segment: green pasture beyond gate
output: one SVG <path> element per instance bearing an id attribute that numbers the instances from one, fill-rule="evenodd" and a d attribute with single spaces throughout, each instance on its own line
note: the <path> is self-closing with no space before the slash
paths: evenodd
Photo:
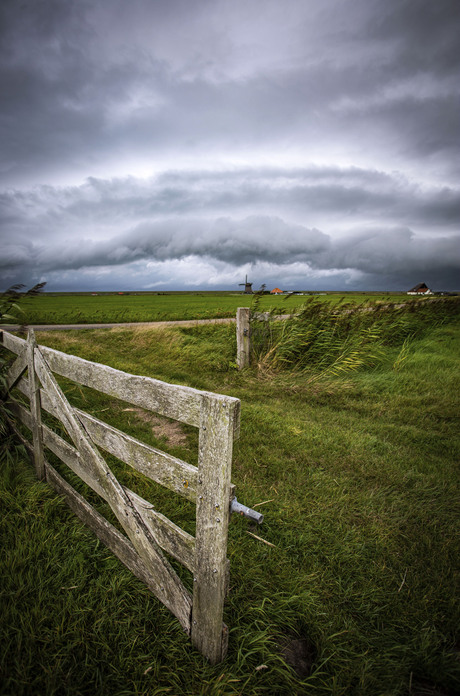
<path id="1" fill-rule="evenodd" d="M 22 696 L 40 694 L 160 695 L 266 696 L 299 694 L 454 696 L 460 688 L 458 576 L 459 464 L 460 320 L 453 317 L 401 346 L 387 347 L 378 367 L 312 380 L 309 372 L 235 370 L 235 325 L 37 333 L 39 343 L 129 372 L 238 397 L 242 402 L 241 435 L 235 447 L 232 479 L 244 503 L 265 513 L 264 524 L 254 529 L 242 518 L 233 519 L 229 527 L 230 591 L 223 618 L 231 628 L 227 661 L 213 668 L 191 648 L 177 621 L 70 512 L 46 484 L 36 481 L 32 467 L 10 443 L 1 453 L 1 515 L 0 693 Z M 69 383 L 63 384 L 70 402 L 179 457 L 187 458 L 196 448 L 196 429 L 148 419 L 142 411 Z M 186 505 L 158 497 L 158 509 L 193 534 L 193 519 Z M 152 491 L 139 473 L 117 470 L 126 485 L 148 499 Z"/>
<path id="2" fill-rule="evenodd" d="M 136 293 L 100 293 L 96 294 L 84 293 L 45 293 L 23 303 L 24 320 L 30 324 L 89 323 L 140 322 L 172 320 L 235 317 L 237 308 L 241 306 L 250 306 L 254 296 L 237 293 L 198 292 L 168 293 Z M 281 314 L 298 307 L 308 299 L 308 295 L 277 296 L 263 295 L 260 304 L 260 311 L 269 311 L 277 308 Z M 393 301 L 407 299 L 407 295 L 400 295 L 393 293 L 370 294 L 358 293 L 330 293 L 317 296 L 327 302 L 337 302 L 344 299 L 357 302 L 362 302 L 370 298 L 377 301 Z"/>

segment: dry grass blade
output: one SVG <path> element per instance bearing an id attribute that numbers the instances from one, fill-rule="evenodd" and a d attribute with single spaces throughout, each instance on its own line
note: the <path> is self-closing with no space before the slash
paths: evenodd
<path id="1" fill-rule="evenodd" d="M 268 546 L 276 548 L 276 545 L 270 542 L 269 542 L 261 537 L 249 531 L 246 532 L 246 533 L 254 538 L 259 541 L 267 545 Z"/>

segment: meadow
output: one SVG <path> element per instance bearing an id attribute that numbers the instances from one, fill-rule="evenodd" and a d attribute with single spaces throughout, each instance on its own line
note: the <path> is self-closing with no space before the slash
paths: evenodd
<path id="1" fill-rule="evenodd" d="M 329 370 L 336 362 L 334 340 L 325 343 L 324 317 L 317 333 L 330 362 L 318 361 L 319 345 L 302 339 L 299 344 L 312 346 L 309 360 L 297 360 L 299 324 L 275 329 L 272 342 L 254 356 L 253 366 L 241 371 L 235 369 L 236 342 L 234 325 L 96 330 L 37 333 L 39 343 L 123 370 L 238 397 L 242 403 L 241 436 L 235 444 L 232 480 L 239 500 L 265 514 L 263 525 L 254 529 L 244 518 L 232 519 L 229 532 L 231 588 L 223 618 L 230 628 L 229 653 L 224 663 L 213 667 L 194 651 L 174 618 L 73 515 L 47 485 L 35 480 L 33 469 L 11 439 L 1 453 L 2 542 L 0 694 L 51 694 L 260 696 L 298 694 L 452 696 L 460 690 L 458 574 L 459 568 L 459 474 L 460 321 L 457 304 L 420 315 L 394 314 L 376 336 L 378 350 L 365 350 L 360 363 Z M 71 402 L 146 441 L 194 463 L 198 438 L 194 428 L 155 421 L 115 400 L 69 383 L 62 383 Z M 123 482 L 145 497 L 154 496 L 160 510 L 193 534 L 193 509 L 166 492 L 160 492 L 135 471 L 117 471 Z M 370 321 L 357 315 L 347 329 L 356 339 L 350 351 L 359 346 Z M 398 324 L 398 338 L 388 339 Z M 249 535 L 255 533 L 271 545 Z"/>
<path id="2" fill-rule="evenodd" d="M 22 320 L 30 324 L 91 323 L 140 322 L 235 317 L 238 306 L 250 306 L 254 296 L 239 293 L 195 292 L 174 293 L 114 293 L 93 295 L 88 293 L 43 293 L 22 303 Z M 281 313 L 297 308 L 305 301 L 306 295 L 296 295 L 287 297 L 263 295 L 260 302 L 261 311 L 270 311 L 274 309 Z M 407 295 L 387 294 L 372 294 L 374 300 L 397 301 L 402 298 L 407 299 Z M 343 299 L 344 294 L 332 293 L 321 297 L 326 301 L 335 303 Z M 370 296 L 363 293 L 350 293 L 345 296 L 356 302 L 361 302 Z"/>

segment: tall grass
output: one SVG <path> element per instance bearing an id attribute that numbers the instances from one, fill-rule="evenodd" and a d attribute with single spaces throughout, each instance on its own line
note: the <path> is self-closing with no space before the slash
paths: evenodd
<path id="1" fill-rule="evenodd" d="M 367 301 L 360 304 L 344 302 L 333 306 L 313 297 L 301 307 L 294 316 L 282 322 L 260 320 L 256 311 L 252 313 L 251 328 L 253 359 L 261 370 L 295 369 L 301 371 L 314 370 L 318 373 L 336 375 L 366 367 L 372 367 L 382 362 L 386 357 L 385 347 L 402 345 L 406 354 L 411 340 L 423 334 L 427 329 L 441 324 L 460 313 L 460 298 L 443 298 L 432 301 L 414 300 L 399 304 L 383 304 Z M 403 358 L 403 352 L 396 362 L 399 367 Z"/>

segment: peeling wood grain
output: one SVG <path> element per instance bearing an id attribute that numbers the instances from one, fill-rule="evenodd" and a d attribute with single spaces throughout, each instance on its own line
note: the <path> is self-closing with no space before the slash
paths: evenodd
<path id="1" fill-rule="evenodd" d="M 22 339 L 7 331 L 3 330 L 0 333 L 0 339 L 2 344 L 9 350 L 14 353 L 19 354 L 25 346 L 27 342 L 23 339 Z"/>
<path id="2" fill-rule="evenodd" d="M 6 376 L 5 386 L 5 390 L 2 396 L 5 398 L 8 392 L 13 388 L 16 383 L 21 377 L 23 373 L 28 367 L 28 347 L 29 346 L 25 345 L 14 362 L 10 367 Z"/>
<path id="3" fill-rule="evenodd" d="M 192 643 L 214 664 L 220 662 L 225 656 L 226 648 L 225 633 L 222 622 L 223 608 L 227 585 L 227 541 L 229 517 L 229 502 L 233 439 L 233 421 L 236 416 L 236 406 L 205 395 L 202 400 L 199 451 L 199 474 L 202 486 L 197 499 L 196 562 L 192 617 Z"/>
<path id="4" fill-rule="evenodd" d="M 133 438 L 85 412 L 75 408 L 74 412 L 80 416 L 83 424 L 87 429 L 95 443 L 153 480 L 194 502 L 196 501 L 196 492 L 198 488 L 198 469 L 190 464 L 149 446 Z M 97 423 L 99 429 L 105 428 L 128 440 L 137 443 L 132 447 L 139 448 L 135 462 L 128 461 L 128 457 L 124 456 L 122 447 L 116 451 L 114 445 L 109 449 L 110 438 L 101 433 L 97 436 L 95 428 L 94 432 L 88 424 L 90 420 Z M 41 389 L 41 400 L 42 408 L 62 422 L 60 416 L 60 411 L 58 407 L 49 397 L 45 391 Z M 179 480 L 167 471 L 155 471 L 155 477 L 153 472 L 157 465 L 148 470 L 143 466 L 149 467 L 155 458 L 153 452 L 160 455 L 166 466 L 176 469 L 176 476 L 179 476 Z M 22 376 L 16 386 L 26 397 L 30 396 L 28 380 Z M 239 424 L 240 404 L 239 399 L 234 406 L 234 418 Z M 229 498 L 230 502 L 234 494 L 235 487 L 232 483 Z M 192 491 L 184 490 L 184 481 L 191 487 Z M 147 461 L 145 465 L 143 461 L 144 456 Z M 181 481 L 180 476 L 185 476 Z"/>
<path id="5" fill-rule="evenodd" d="M 154 534 L 157 542 L 161 548 L 179 561 L 193 573 L 195 569 L 196 547 L 195 538 L 176 525 L 170 520 L 159 512 L 154 509 L 152 505 L 136 494 L 128 489 L 125 489 L 146 523 L 148 523 Z"/>
<path id="6" fill-rule="evenodd" d="M 53 372 L 73 380 L 79 383 L 130 403 L 147 409 L 193 426 L 199 427 L 201 399 L 203 392 L 192 388 L 178 385 L 173 385 L 148 377 L 132 375 L 101 364 L 95 363 L 48 348 L 41 347 L 44 356 Z M 239 401 L 233 397 L 221 396 L 221 400 L 234 402 Z"/>
<path id="7" fill-rule="evenodd" d="M 148 377 L 132 375 L 98 363 L 88 361 L 44 346 L 39 347 L 52 371 L 76 382 L 132 404 L 196 427 L 200 425 L 200 415 L 201 399 L 203 395 L 217 397 L 225 402 L 233 403 L 239 415 L 234 418 L 234 437 L 238 438 L 240 425 L 239 414 L 239 399 L 223 395 L 218 395 L 184 386 L 171 384 Z M 0 339 L 4 346 L 13 352 L 19 353 L 26 341 L 6 331 L 1 331 Z"/>
<path id="8" fill-rule="evenodd" d="M 198 473 L 197 467 L 142 442 L 77 408 L 73 410 L 93 442 L 154 481 L 175 492 L 193 502 L 196 500 Z M 41 395 L 42 408 L 66 425 L 66 421 L 61 418 L 61 410 L 58 404 L 50 398 L 47 392 L 42 390 Z M 26 396 L 30 395 L 28 380 L 22 379 L 18 383 L 17 387 Z"/>
<path id="9" fill-rule="evenodd" d="M 242 369 L 250 365 L 250 308 L 240 307 L 237 310 L 236 320 L 237 342 L 237 364 L 239 369 Z"/>
<path id="10" fill-rule="evenodd" d="M 40 391 L 40 385 L 34 367 L 34 357 L 36 349 L 36 343 L 34 331 L 30 329 L 28 334 L 27 349 L 28 379 L 29 384 L 30 400 L 30 408 L 33 422 L 32 431 L 34 454 L 34 461 L 36 473 L 39 480 L 45 479 L 45 469 L 43 448 L 41 416 Z"/>
<path id="11" fill-rule="evenodd" d="M 119 430 L 76 408 L 75 412 L 88 433 L 95 444 L 112 454 L 151 479 L 195 503 L 198 472 L 197 467 L 166 453 L 147 445 Z"/>

